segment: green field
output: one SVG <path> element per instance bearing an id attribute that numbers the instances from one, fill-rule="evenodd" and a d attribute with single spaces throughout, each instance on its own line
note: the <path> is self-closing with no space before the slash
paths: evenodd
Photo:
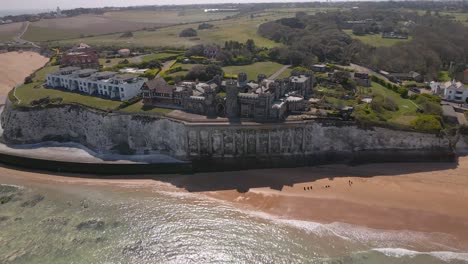
<path id="1" fill-rule="evenodd" d="M 0 42 L 8 41 L 13 40 L 13 38 L 21 32 L 23 28 L 23 23 L 19 22 L 17 23 L 13 23 L 0 25 Z"/>
<path id="2" fill-rule="evenodd" d="M 23 36 L 23 39 L 40 42 L 52 40 L 69 39 L 79 37 L 83 34 L 84 35 L 88 35 L 90 34 L 85 34 L 78 31 L 67 30 L 58 28 L 49 28 L 34 26 L 34 24 L 31 24 L 26 32 Z"/>
<path id="3" fill-rule="evenodd" d="M 222 19 L 228 16 L 232 16 L 237 14 L 239 12 L 226 12 L 210 13 L 206 13 L 201 9 L 174 10 L 160 11 L 143 11 L 137 10 L 133 11 L 129 10 L 125 11 L 109 12 L 104 14 L 104 17 L 114 20 L 116 20 L 137 23 L 146 23 L 169 24 L 191 23 L 195 22 L 215 20 Z"/>
<path id="4" fill-rule="evenodd" d="M 291 76 L 291 71 L 292 73 L 293 69 L 289 68 L 287 69 L 280 74 L 276 79 L 281 79 L 286 78 Z"/>
<path id="5" fill-rule="evenodd" d="M 235 41 L 244 42 L 249 39 L 253 39 L 257 46 L 266 47 L 272 47 L 282 45 L 262 37 L 257 34 L 257 29 L 260 24 L 273 20 L 288 16 L 292 16 L 295 14 L 285 13 L 262 13 L 252 19 L 248 16 L 237 17 L 225 20 L 209 22 L 215 27 L 208 30 L 198 30 L 198 37 L 188 38 L 179 37 L 179 33 L 184 29 L 189 27 L 198 28 L 199 23 L 166 27 L 158 29 L 154 31 L 135 31 L 132 38 L 120 38 L 121 34 L 117 34 L 103 35 L 94 37 L 73 39 L 54 42 L 54 44 L 71 44 L 81 42 L 96 46 L 102 46 L 139 47 L 143 46 L 148 47 L 163 47 L 186 48 L 199 44 L 211 44 L 213 43 L 223 45 L 225 41 L 231 40 Z"/>
<path id="6" fill-rule="evenodd" d="M 165 61 L 169 58 L 176 57 L 184 54 L 183 53 L 183 52 L 176 54 L 178 53 L 174 53 L 160 52 L 162 53 L 158 53 L 146 55 L 142 57 L 142 61 L 145 62 L 147 62 L 153 60 L 158 60 Z"/>
<path id="7" fill-rule="evenodd" d="M 224 72 L 229 75 L 232 74 L 236 75 L 241 72 L 243 72 L 247 73 L 248 79 L 251 80 L 256 80 L 258 75 L 260 74 L 264 74 L 268 77 L 282 68 L 284 65 L 278 63 L 272 62 L 258 62 L 250 65 L 238 66 L 231 66 L 223 67 Z"/>
<path id="8" fill-rule="evenodd" d="M 395 44 L 404 42 L 411 41 L 412 37 L 410 35 L 408 39 L 394 39 L 382 38 L 380 34 L 368 35 L 359 36 L 352 33 L 352 30 L 343 30 L 343 33 L 344 32 L 353 38 L 359 40 L 365 44 L 367 44 L 376 47 L 387 47 L 395 45 Z"/>

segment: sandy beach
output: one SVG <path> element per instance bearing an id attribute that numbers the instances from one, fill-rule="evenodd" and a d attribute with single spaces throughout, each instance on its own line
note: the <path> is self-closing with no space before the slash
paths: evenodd
<path id="1" fill-rule="evenodd" d="M 0 167 L 1 182 L 14 183 L 19 181 L 52 184 L 78 184 L 98 186 L 105 188 L 136 188 L 149 191 L 153 189 L 175 192 L 192 192 L 231 203 L 242 208 L 264 212 L 286 219 L 304 220 L 325 223 L 339 222 L 377 229 L 392 230 L 406 230 L 430 233 L 440 233 L 449 235 L 450 239 L 447 244 L 457 249 L 468 250 L 468 211 L 465 206 L 468 199 L 468 157 L 460 157 L 458 163 L 412 163 L 390 164 L 372 164 L 353 167 L 342 165 L 332 165 L 313 167 L 196 174 L 192 175 L 138 176 L 128 176 L 135 179 L 103 179 L 79 178 L 79 176 L 89 177 L 89 175 L 49 175 L 45 173 L 26 171 Z"/>
<path id="2" fill-rule="evenodd" d="M 24 79 L 36 70 L 41 67 L 47 63 L 49 59 L 40 55 L 40 54 L 33 52 L 24 52 L 20 53 L 16 52 L 11 52 L 0 54 L 0 64 L 2 65 L 0 68 L 0 76 L 2 77 L 0 80 L 0 96 L 6 96 L 11 89 L 16 85 L 22 83 Z"/>

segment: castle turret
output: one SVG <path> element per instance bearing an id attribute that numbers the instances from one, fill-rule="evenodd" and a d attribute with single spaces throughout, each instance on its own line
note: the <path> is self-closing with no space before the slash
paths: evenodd
<path id="1" fill-rule="evenodd" d="M 226 116 L 231 118 L 238 117 L 239 113 L 238 97 L 239 91 L 237 84 L 237 81 L 233 80 L 227 80 L 226 83 Z"/>
<path id="2" fill-rule="evenodd" d="M 205 91 L 204 95 L 205 99 L 205 112 L 207 116 L 214 116 L 216 115 L 216 111 L 215 100 L 216 92 L 212 87 L 208 86 L 206 88 L 205 86 Z"/>
<path id="3" fill-rule="evenodd" d="M 264 74 L 259 74 L 257 77 L 257 83 L 260 84 L 262 84 L 260 83 L 268 77 Z"/>
<path id="4" fill-rule="evenodd" d="M 248 78 L 247 74 L 244 72 L 240 72 L 238 75 L 238 79 L 239 87 L 242 87 L 246 85 L 247 84 Z"/>

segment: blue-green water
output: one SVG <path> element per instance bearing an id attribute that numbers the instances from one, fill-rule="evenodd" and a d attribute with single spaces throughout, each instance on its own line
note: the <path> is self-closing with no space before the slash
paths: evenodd
<path id="1" fill-rule="evenodd" d="M 4 203 L 0 205 L 0 263 L 468 263 L 468 253 L 459 253 L 443 245 L 445 235 L 431 235 L 406 231 L 379 231 L 338 223 L 325 225 L 311 222 L 281 219 L 262 213 L 243 210 L 226 203 L 195 194 L 163 191 L 156 187 L 96 186 L 85 184 L 26 182 L 0 176 L 0 197 Z M 430 249 L 429 253 L 423 253 L 425 248 Z"/>

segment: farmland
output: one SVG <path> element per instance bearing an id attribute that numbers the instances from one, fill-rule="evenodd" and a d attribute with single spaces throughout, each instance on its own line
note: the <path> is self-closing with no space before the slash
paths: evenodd
<path id="1" fill-rule="evenodd" d="M 396 39 L 382 38 L 380 34 L 367 35 L 363 35 L 363 36 L 353 34 L 352 30 L 343 30 L 343 32 L 344 32 L 350 36 L 355 39 L 357 39 L 366 44 L 376 47 L 387 47 L 392 46 L 398 43 L 404 42 L 411 41 L 412 37 L 411 36 L 407 39 Z"/>
<path id="2" fill-rule="evenodd" d="M 184 23 L 189 23 L 221 19 L 235 13 L 205 13 L 200 9 L 195 10 L 187 10 L 183 12 L 173 11 L 133 11 L 109 12 L 102 15 L 82 15 L 73 17 L 49 19 L 33 22 L 23 38 L 28 40 L 41 42 L 44 41 L 59 40 L 85 37 L 122 32 L 142 30 L 146 28 L 155 28 Z M 115 34 L 119 38 L 121 34 Z M 127 41 L 127 39 L 122 39 L 122 41 Z"/>
<path id="3" fill-rule="evenodd" d="M 57 44 L 67 44 L 79 42 L 85 42 L 92 45 L 99 46 L 134 46 L 187 48 L 197 44 L 209 43 L 224 44 L 224 42 L 230 40 L 244 42 L 249 39 L 253 39 L 258 46 L 267 47 L 272 47 L 280 45 L 257 34 L 257 29 L 259 25 L 267 21 L 275 20 L 287 16 L 294 16 L 294 13 L 279 13 L 266 12 L 255 15 L 252 19 L 248 16 L 244 16 L 223 20 L 210 22 L 215 28 L 204 30 L 198 30 L 198 36 L 191 38 L 183 38 L 179 37 L 179 33 L 184 29 L 189 27 L 198 28 L 199 23 L 173 26 L 161 28 L 155 30 L 137 31 L 133 33 L 133 38 L 129 39 L 120 38 L 121 34 L 114 34 L 83 38 L 66 40 L 58 42 Z"/>
<path id="4" fill-rule="evenodd" d="M 216 20 L 222 19 L 228 16 L 231 16 L 237 14 L 237 12 L 208 13 L 206 13 L 201 9 L 190 9 L 188 10 L 179 10 L 157 11 L 131 11 L 109 12 L 104 14 L 104 17 L 110 19 L 114 21 L 123 21 L 133 23 L 145 23 L 168 24 L 173 24 L 190 23 L 203 21 Z"/>
<path id="5" fill-rule="evenodd" d="M 22 26 L 23 23 L 10 23 L 12 24 L 8 24 L 0 25 L 0 42 L 12 40 L 15 36 L 21 32 Z"/>

